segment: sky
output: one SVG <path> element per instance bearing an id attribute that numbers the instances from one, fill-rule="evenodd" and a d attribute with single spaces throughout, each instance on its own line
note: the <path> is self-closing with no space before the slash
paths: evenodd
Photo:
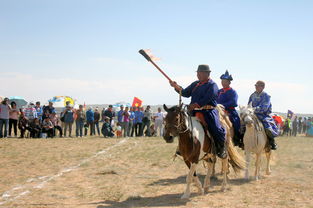
<path id="1" fill-rule="evenodd" d="M 211 77 L 221 88 L 220 77 L 227 68 L 234 79 L 231 86 L 236 90 L 239 96 L 238 104 L 246 105 L 249 97 L 255 90 L 254 85 L 257 80 L 263 80 L 266 84 L 265 91 L 270 94 L 274 112 L 285 112 L 289 109 L 299 113 L 313 113 L 313 71 L 313 1 L 265 0 L 261 1 L 211 0 L 198 0 L 194 1 L 180 0 L 137 1 L 115 0 L 89 0 L 84 1 L 74 0 L 35 1 L 13 0 L 15 1 L 0 0 L 0 96 L 21 96 L 30 101 L 39 101 L 45 103 L 55 95 L 67 95 L 76 99 L 79 104 L 108 104 L 122 101 L 131 102 L 135 96 L 143 100 L 144 105 L 166 104 L 171 105 L 178 103 L 178 95 L 170 86 L 167 80 L 148 62 L 137 52 L 141 49 L 150 49 L 154 55 L 160 58 L 157 63 L 171 78 L 184 87 L 197 80 L 196 71 L 199 64 L 208 64 L 212 70 Z M 187 104 L 191 100 L 186 98 L 182 101 Z"/>

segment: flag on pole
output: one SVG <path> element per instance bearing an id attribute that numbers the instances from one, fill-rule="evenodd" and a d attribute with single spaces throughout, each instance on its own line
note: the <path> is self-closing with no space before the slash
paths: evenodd
<path id="1" fill-rule="evenodd" d="M 153 55 L 151 50 L 150 49 L 146 49 L 144 50 L 146 54 L 150 57 L 151 60 L 156 62 L 157 61 L 162 60 L 160 58 Z"/>
<path id="2" fill-rule="evenodd" d="M 142 100 L 138 99 L 140 98 L 134 97 L 132 105 L 132 107 L 141 107 L 142 103 Z"/>
<path id="3" fill-rule="evenodd" d="M 290 119 L 293 117 L 294 113 L 290 110 L 288 110 L 287 114 L 287 118 L 291 118 Z"/>

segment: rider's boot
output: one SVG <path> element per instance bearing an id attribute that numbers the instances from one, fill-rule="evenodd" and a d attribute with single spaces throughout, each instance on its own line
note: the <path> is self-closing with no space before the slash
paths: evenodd
<path id="1" fill-rule="evenodd" d="M 216 152 L 217 156 L 221 158 L 221 159 L 225 159 L 227 157 L 226 148 L 225 142 L 216 142 L 215 144 L 216 148 Z"/>
<path id="2" fill-rule="evenodd" d="M 269 141 L 269 143 L 271 147 L 272 150 L 277 150 L 277 144 L 275 142 L 274 137 L 268 137 Z"/>

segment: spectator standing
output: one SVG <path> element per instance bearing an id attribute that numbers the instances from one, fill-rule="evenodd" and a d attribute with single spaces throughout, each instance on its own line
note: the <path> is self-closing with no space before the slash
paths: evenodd
<path id="1" fill-rule="evenodd" d="M 138 136 L 142 136 L 142 120 L 144 115 L 141 109 L 141 107 L 138 107 L 136 112 L 135 113 L 135 135 Z"/>
<path id="2" fill-rule="evenodd" d="M 128 131 L 128 136 L 133 137 L 134 132 L 134 128 L 135 124 L 134 125 L 135 121 L 135 108 L 130 108 L 129 114 L 129 118 Z"/>
<path id="3" fill-rule="evenodd" d="M 53 102 L 50 102 L 50 100 L 48 106 L 43 106 L 42 110 L 43 108 L 43 113 L 41 114 L 44 114 L 44 112 L 48 111 L 50 115 L 54 110 L 55 112 L 55 108 L 53 106 Z M 40 106 L 40 103 L 39 104 Z"/>
<path id="4" fill-rule="evenodd" d="M 19 111 L 18 110 L 15 102 L 11 102 L 11 108 L 9 112 L 9 137 L 11 137 L 12 125 L 14 129 L 14 136 L 17 137 L 17 126 L 19 114 Z"/>
<path id="5" fill-rule="evenodd" d="M 4 98 L 4 99 L 0 105 L 0 138 L 5 137 L 3 138 L 7 138 L 8 137 L 9 127 L 9 113 L 10 111 L 9 100 L 8 98 Z"/>
<path id="6" fill-rule="evenodd" d="M 94 135 L 95 134 L 94 123 L 94 110 L 93 112 L 92 107 L 89 107 L 86 113 L 87 125 L 89 128 L 90 132 L 90 136 Z"/>
<path id="7" fill-rule="evenodd" d="M 134 136 L 134 132 L 136 137 L 136 121 L 137 123 L 136 114 L 136 109 L 138 108 L 134 107 L 133 107 L 131 112 L 130 119 L 132 123 L 131 129 L 131 133 L 130 136 L 132 137 Z"/>
<path id="8" fill-rule="evenodd" d="M 143 119 L 142 120 L 142 130 L 141 134 L 142 136 L 145 128 L 145 127 L 147 128 L 146 131 L 146 136 L 151 136 L 150 129 L 151 118 L 152 114 L 150 108 L 150 106 L 148 105 L 143 113 L 144 115 Z"/>
<path id="9" fill-rule="evenodd" d="M 124 121 L 124 108 L 122 104 L 120 107 L 120 111 L 118 111 L 117 116 L 119 125 L 121 126 L 122 132 L 124 128 L 125 130 Z M 123 136 L 123 131 L 122 134 Z"/>
<path id="10" fill-rule="evenodd" d="M 307 119 L 308 118 L 304 117 L 303 123 L 302 127 L 303 125 L 302 131 L 305 135 L 306 134 L 307 128 Z"/>
<path id="11" fill-rule="evenodd" d="M 122 130 L 124 125 L 124 137 L 128 137 L 129 136 L 128 132 L 129 134 L 129 126 L 130 118 L 129 120 L 130 115 L 129 111 L 129 107 L 125 107 L 125 110 L 123 114 L 123 123 Z"/>
<path id="12" fill-rule="evenodd" d="M 56 136 L 56 130 L 60 131 L 59 132 L 60 137 L 64 136 L 63 135 L 62 126 L 61 128 L 59 116 L 57 115 L 55 111 L 53 111 L 50 115 L 50 120 L 52 123 L 54 128 L 53 129 L 53 136 Z"/>
<path id="13" fill-rule="evenodd" d="M 39 118 L 40 124 L 42 121 L 43 109 L 40 105 L 40 103 L 41 102 L 37 101 L 35 107 L 37 115 L 38 120 Z"/>
<path id="14" fill-rule="evenodd" d="M 96 127 L 94 127 L 97 131 L 97 132 L 100 137 L 100 131 L 99 127 L 100 115 L 98 108 L 95 108 L 94 115 L 94 126 Z M 94 133 L 95 135 L 95 130 Z"/>
<path id="15" fill-rule="evenodd" d="M 34 105 L 33 102 L 30 102 L 29 106 L 28 107 L 24 109 L 25 115 L 25 117 L 27 117 L 30 123 L 33 122 L 34 119 L 37 118 L 37 113 Z"/>
<path id="16" fill-rule="evenodd" d="M 301 134 L 302 132 L 302 128 L 303 122 L 302 121 L 302 117 L 299 117 L 298 122 L 298 129 L 297 127 L 298 131 L 298 134 Z"/>
<path id="17" fill-rule="evenodd" d="M 298 120 L 296 115 L 294 119 L 292 122 L 292 134 L 295 138 L 296 137 L 298 129 Z"/>
<path id="18" fill-rule="evenodd" d="M 74 119 L 74 113 L 72 107 L 69 105 L 68 104 L 66 108 L 63 112 L 64 120 L 64 137 L 66 137 L 67 129 L 69 129 L 69 137 L 73 137 L 71 136 L 72 130 L 72 126 Z"/>
<path id="19" fill-rule="evenodd" d="M 76 111 L 76 137 L 82 137 L 83 135 L 83 131 L 84 125 L 86 118 L 86 113 L 83 108 L 83 105 L 79 105 L 79 109 L 77 110 Z"/>
<path id="20" fill-rule="evenodd" d="M 107 108 L 104 112 L 104 113 L 103 117 L 104 115 L 103 119 L 103 121 L 105 117 L 108 117 L 109 119 L 109 121 L 112 127 L 112 122 L 115 116 L 115 112 L 113 110 L 113 106 L 111 105 L 109 105 L 108 110 Z"/>
<path id="21" fill-rule="evenodd" d="M 161 108 L 159 106 L 158 111 L 155 115 L 154 118 L 155 122 L 154 127 L 155 135 L 158 136 L 163 136 L 163 128 L 164 114 L 165 113 L 161 112 Z"/>

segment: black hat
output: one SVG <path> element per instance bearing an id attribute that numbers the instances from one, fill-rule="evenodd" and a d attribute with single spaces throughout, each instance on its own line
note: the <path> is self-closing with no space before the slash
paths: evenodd
<path id="1" fill-rule="evenodd" d="M 198 68 L 197 72 L 211 72 L 211 71 L 208 65 L 199 65 Z"/>

